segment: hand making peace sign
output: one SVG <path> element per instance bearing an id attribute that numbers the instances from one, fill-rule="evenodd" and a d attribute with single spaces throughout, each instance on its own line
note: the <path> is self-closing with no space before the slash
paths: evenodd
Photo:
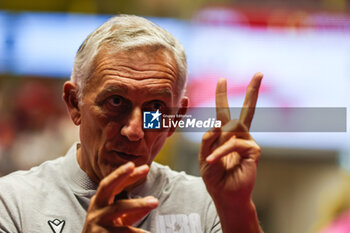
<path id="1" fill-rule="evenodd" d="M 260 85 L 263 75 L 260 73 L 256 73 L 249 84 L 247 89 L 244 103 L 239 120 L 231 120 L 227 96 L 227 85 L 225 79 L 220 79 L 217 84 L 216 95 L 216 104 L 217 120 L 221 120 L 222 124 L 222 128 L 209 131 L 203 135 L 199 158 L 201 173 L 203 179 L 209 192 L 213 199 L 219 214 L 223 226 L 223 219 L 220 213 L 227 211 L 227 213 L 235 209 L 238 211 L 245 208 L 251 207 L 251 195 L 256 178 L 258 160 L 260 155 L 260 148 L 250 135 L 249 130 L 253 117 L 257 100 Z"/>

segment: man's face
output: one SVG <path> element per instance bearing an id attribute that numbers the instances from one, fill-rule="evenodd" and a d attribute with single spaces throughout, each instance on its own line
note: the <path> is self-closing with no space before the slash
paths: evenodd
<path id="1" fill-rule="evenodd" d="M 143 131 L 142 124 L 142 115 L 144 110 L 151 111 L 161 110 L 167 107 L 174 107 L 178 104 L 177 87 L 177 78 L 178 74 L 176 63 L 170 53 L 163 49 L 156 50 L 149 48 L 136 49 L 132 51 L 109 54 L 103 49 L 97 57 L 95 70 L 92 77 L 85 89 L 81 104 L 79 104 L 80 118 L 81 159 L 83 169 L 87 168 L 95 179 L 100 180 L 121 165 L 129 161 L 133 162 L 138 166 L 144 164 L 151 164 L 167 138 L 168 132 L 163 130 L 150 132 Z"/>

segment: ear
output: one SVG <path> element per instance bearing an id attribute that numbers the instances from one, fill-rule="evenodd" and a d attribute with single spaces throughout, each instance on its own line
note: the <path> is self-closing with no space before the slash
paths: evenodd
<path id="1" fill-rule="evenodd" d="M 63 99 L 65 102 L 67 106 L 69 114 L 70 114 L 71 118 L 75 125 L 80 125 L 81 121 L 81 115 L 79 107 L 79 101 L 77 96 L 78 88 L 77 90 L 77 85 L 69 81 L 65 82 L 63 90 Z"/>
<path id="2" fill-rule="evenodd" d="M 176 114 L 177 115 L 185 115 L 187 111 L 188 107 L 188 103 L 189 101 L 188 97 L 184 96 L 181 100 L 180 103 L 180 107 Z M 169 131 L 167 137 L 170 137 L 175 131 L 176 129 L 177 128 L 172 126 Z M 181 117 L 175 117 L 174 121 L 179 121 L 183 118 Z"/>

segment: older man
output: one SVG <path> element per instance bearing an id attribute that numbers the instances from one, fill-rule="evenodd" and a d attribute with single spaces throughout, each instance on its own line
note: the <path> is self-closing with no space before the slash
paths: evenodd
<path id="1" fill-rule="evenodd" d="M 186 112 L 188 100 L 184 94 L 187 72 L 185 53 L 179 42 L 166 31 L 143 18 L 134 16 L 119 16 L 111 19 L 89 35 L 78 50 L 75 61 L 71 81 L 65 83 L 63 95 L 73 122 L 80 127 L 80 143 L 74 144 L 64 157 L 43 164 L 30 170 L 13 173 L 0 179 L 0 232 L 146 232 L 170 233 L 175 232 L 191 233 L 214 232 L 240 233 L 261 232 L 251 194 L 255 181 L 260 148 L 251 137 L 248 131 L 253 116 L 262 75 L 258 73 L 254 76 L 248 88 L 243 110 L 239 120 L 231 120 L 227 102 L 226 81 L 222 79 L 218 81 L 216 95 L 217 117 L 225 125 L 220 129 L 214 129 L 203 136 L 199 157 L 202 178 L 196 178 L 185 174 L 172 171 L 167 167 L 158 164 L 153 161 L 167 139 L 174 132 L 175 128 L 168 128 L 157 131 L 145 131 L 142 126 L 142 112 L 162 110 L 182 114 Z"/>

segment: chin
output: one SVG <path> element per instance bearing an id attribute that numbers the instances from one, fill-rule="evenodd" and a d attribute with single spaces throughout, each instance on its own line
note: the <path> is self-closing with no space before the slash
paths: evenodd
<path id="1" fill-rule="evenodd" d="M 102 176 L 101 179 L 105 178 L 106 177 L 110 174 L 115 170 L 121 166 L 123 164 L 118 165 L 104 164 L 101 166 L 100 167 L 100 172 Z"/>

